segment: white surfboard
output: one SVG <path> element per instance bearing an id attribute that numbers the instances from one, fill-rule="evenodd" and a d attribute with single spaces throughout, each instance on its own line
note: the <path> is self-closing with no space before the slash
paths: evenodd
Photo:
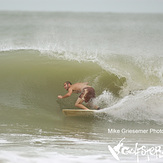
<path id="1" fill-rule="evenodd" d="M 98 111 L 96 110 L 89 110 L 75 109 L 63 109 L 62 111 L 64 115 L 69 116 L 92 116 Z"/>

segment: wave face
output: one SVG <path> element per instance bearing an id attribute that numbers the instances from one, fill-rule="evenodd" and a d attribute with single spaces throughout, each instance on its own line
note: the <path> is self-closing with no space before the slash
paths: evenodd
<path id="1" fill-rule="evenodd" d="M 63 119 L 60 109 L 67 108 L 73 108 L 77 95 L 73 95 L 69 100 L 65 99 L 62 101 L 57 99 L 57 95 L 66 93 L 63 87 L 63 83 L 69 79 L 72 83 L 79 82 L 88 82 L 95 88 L 97 97 L 95 102 L 103 108 L 102 112 L 107 113 L 113 120 L 138 121 L 153 121 L 157 123 L 162 123 L 163 115 L 162 111 L 163 107 L 162 99 L 163 95 L 163 58 L 162 54 L 163 30 L 163 15 L 159 14 L 152 15 L 140 14 L 133 14 L 85 13 L 49 13 L 1 12 L 0 17 L 1 24 L 0 33 L 0 107 L 2 111 L 1 118 L 4 123 L 8 118 L 16 121 L 18 115 L 23 117 L 27 121 L 36 121 L 44 118 L 48 121 L 53 113 L 57 120 Z"/>
<path id="2" fill-rule="evenodd" d="M 59 94 L 65 94 L 66 92 L 63 87 L 63 83 L 69 79 L 72 83 L 79 82 L 88 82 L 96 89 L 96 99 L 94 102 L 104 108 L 106 108 L 101 112 L 105 112 L 115 120 L 140 121 L 154 121 L 158 123 L 162 122 L 163 95 L 162 78 L 161 73 L 163 60 L 160 58 L 147 58 L 149 59 L 141 58 L 129 57 L 122 55 L 111 55 L 104 58 L 104 56 L 97 56 L 92 61 L 82 57 L 79 63 L 79 58 L 74 56 L 75 57 L 68 58 L 64 53 L 60 54 L 55 52 L 41 52 L 37 50 L 13 50 L 0 52 L 0 74 L 1 78 L 0 83 L 0 104 L 1 108 L 22 109 L 39 110 L 41 117 L 46 113 L 48 118 L 50 112 L 55 112 L 56 119 L 58 116 L 58 112 L 64 108 L 74 108 L 74 105 L 77 95 L 73 95 L 68 99 L 60 100 L 56 99 Z"/>

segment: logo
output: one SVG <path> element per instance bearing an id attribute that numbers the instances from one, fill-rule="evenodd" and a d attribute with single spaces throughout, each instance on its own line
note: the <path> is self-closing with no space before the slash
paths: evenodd
<path id="1" fill-rule="evenodd" d="M 157 159 L 163 158 L 163 152 L 161 148 L 161 146 L 154 146 L 150 147 L 143 145 L 141 146 L 137 143 L 136 142 L 133 148 L 131 147 L 125 146 L 123 142 L 125 138 L 124 138 L 122 139 L 121 139 L 117 145 L 113 147 L 109 145 L 108 144 L 108 148 L 110 152 L 115 159 L 120 161 L 120 156 L 123 155 L 135 155 L 136 157 L 137 162 L 141 161 L 140 160 L 140 156 L 148 157 L 147 158 L 147 159 L 149 162 L 151 157 L 155 157 Z"/>

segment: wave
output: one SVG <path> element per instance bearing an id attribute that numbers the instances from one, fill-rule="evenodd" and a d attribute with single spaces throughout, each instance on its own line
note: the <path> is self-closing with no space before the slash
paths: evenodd
<path id="1" fill-rule="evenodd" d="M 130 95 L 126 96 L 123 98 L 115 101 L 115 100 L 112 99 L 115 98 L 111 95 L 107 95 L 107 99 L 111 100 L 109 105 L 104 108 L 106 109 L 101 110 L 102 113 L 106 113 L 109 117 L 111 121 L 126 121 L 141 122 L 145 122 L 149 123 L 150 122 L 154 122 L 158 124 L 163 124 L 163 87 L 159 87 L 151 87 L 146 90 L 138 91 L 135 92 Z M 106 92 L 105 94 L 105 99 L 106 97 Z"/>
<path id="2" fill-rule="evenodd" d="M 155 57 L 132 56 L 116 54 L 108 54 L 96 52 L 80 51 L 78 53 L 67 50 L 63 50 L 27 49 L 16 49 L 0 50 L 0 74 L 1 78 L 0 83 L 0 108 L 35 109 L 42 110 L 41 116 L 49 116 L 49 112 L 53 112 L 55 106 L 55 112 L 58 116 L 60 109 L 65 108 L 74 108 L 74 104 L 77 97 L 74 95 L 67 100 L 66 99 L 62 101 L 57 100 L 57 95 L 66 93 L 63 87 L 63 82 L 69 80 L 73 83 L 78 82 L 88 82 L 95 88 L 97 96 L 95 102 L 103 108 L 106 108 L 101 112 L 104 112 L 111 116 L 114 120 L 143 121 L 153 121 L 160 123 L 163 116 L 161 112 L 163 105 L 162 101 L 163 89 L 163 58 L 158 56 L 154 58 Z"/>
<path id="3" fill-rule="evenodd" d="M 108 155 L 100 154 L 92 155 L 91 153 L 91 156 L 87 155 L 83 156 L 74 156 L 71 154 L 62 154 L 55 152 L 39 152 L 39 154 L 35 153 L 38 155 L 31 157 L 31 154 L 27 154 L 23 152 L 16 152 L 18 151 L 7 152 L 2 151 L 1 150 L 0 155 L 2 161 L 4 160 L 10 163 L 17 162 L 17 163 L 21 163 L 22 161 L 28 163 L 32 162 L 41 163 L 47 162 L 52 163 L 53 163 L 55 159 L 56 162 L 61 162 L 74 163 L 78 162 L 80 163 L 84 163 L 88 161 L 89 159 L 90 163 L 106 163 L 109 161 L 112 163 L 113 163 L 117 162 L 110 158 L 108 158 Z M 22 156 L 26 155 L 25 156 L 25 157 Z M 12 161 L 15 160 L 17 161 Z M 8 157 L 9 156 L 11 157 Z M 103 159 L 104 158 L 106 159 Z"/>

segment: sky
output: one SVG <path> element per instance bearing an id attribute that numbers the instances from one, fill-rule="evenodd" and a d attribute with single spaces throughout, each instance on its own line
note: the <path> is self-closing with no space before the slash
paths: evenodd
<path id="1" fill-rule="evenodd" d="M 163 13 L 163 0 L 0 0 L 0 10 L 7 11 L 11 11 L 9 10 L 16 11 L 61 11 L 80 12 L 114 12 L 141 13 Z"/>

